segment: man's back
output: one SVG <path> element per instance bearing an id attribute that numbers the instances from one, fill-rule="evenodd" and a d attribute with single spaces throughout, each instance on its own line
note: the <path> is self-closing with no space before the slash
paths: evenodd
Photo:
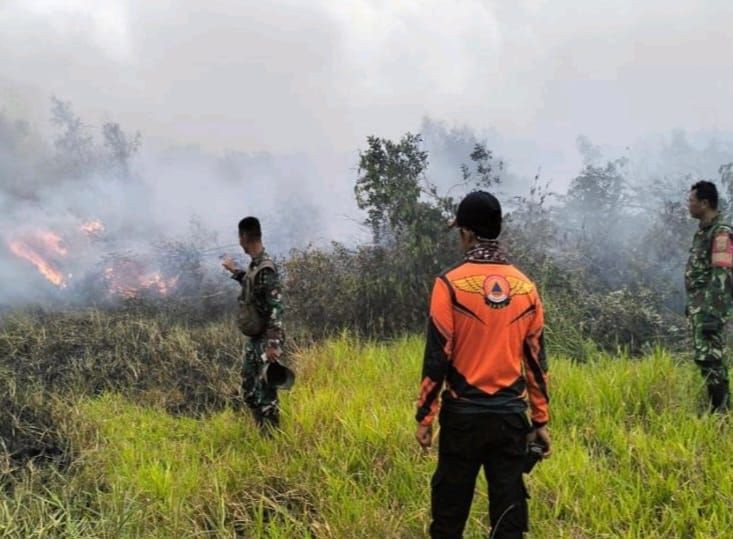
<path id="1" fill-rule="evenodd" d="M 529 403 L 536 440 L 544 457 L 551 455 L 551 440 L 546 424 L 549 418 L 549 400 L 546 384 L 546 363 L 543 334 L 543 309 L 536 287 L 520 270 L 510 264 L 497 238 L 501 231 L 502 215 L 500 202 L 488 192 L 476 191 L 467 195 L 458 205 L 454 222 L 463 256 L 463 261 L 436 278 L 431 298 L 421 385 L 416 415 L 416 440 L 425 449 L 432 444 L 432 425 L 438 413 L 440 393 L 443 387 L 437 467 L 431 482 L 431 514 L 430 536 L 436 538 L 461 537 L 469 514 L 478 472 L 482 467 L 488 483 L 489 515 L 493 538 L 520 538 L 528 528 L 527 492 L 522 475 L 527 468 L 527 446 L 530 429 L 526 414 Z"/>
<path id="2" fill-rule="evenodd" d="M 437 394 L 435 381 L 446 380 L 446 390 L 442 404 L 454 410 L 472 412 L 481 411 L 505 413 L 511 412 L 526 413 L 528 399 L 532 405 L 532 419 L 537 426 L 548 421 L 547 403 L 548 399 L 544 373 L 546 369 L 543 333 L 543 309 L 536 287 L 522 272 L 495 253 L 469 252 L 463 262 L 442 274 L 436 280 L 430 306 L 430 330 L 436 338 L 428 339 L 423 386 L 418 421 L 431 421 L 437 411 Z"/>
<path id="3" fill-rule="evenodd" d="M 450 288 L 451 310 L 455 309 L 452 359 L 455 370 L 464 376 L 467 383 L 490 395 L 512 387 L 523 386 L 523 359 L 527 337 L 534 332 L 541 332 L 540 302 L 535 287 L 531 281 L 513 265 L 466 262 L 444 275 L 441 280 L 444 285 Z"/>

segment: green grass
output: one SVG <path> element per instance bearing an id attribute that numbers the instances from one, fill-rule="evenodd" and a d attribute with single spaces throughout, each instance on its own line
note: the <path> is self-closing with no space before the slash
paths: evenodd
<path id="1" fill-rule="evenodd" d="M 345 336 L 304 351 L 298 356 L 298 383 L 292 392 L 283 394 L 284 429 L 272 439 L 261 439 L 247 413 L 226 409 L 198 419 L 167 414 L 162 408 L 133 402 L 114 392 L 56 405 L 76 457 L 70 468 L 59 473 L 33 469 L 0 499 L 0 535 L 15 537 L 376 537 L 424 537 L 429 521 L 429 480 L 436 463 L 436 452 L 422 453 L 414 440 L 414 401 L 418 390 L 422 348 L 420 339 L 408 338 L 386 345 L 362 343 Z M 582 365 L 560 357 L 551 358 L 553 458 L 540 464 L 529 478 L 532 538 L 578 537 L 731 537 L 733 526 L 733 437 L 728 420 L 702 414 L 702 383 L 693 367 L 658 351 L 641 360 L 599 356 Z M 480 478 L 466 537 L 485 537 L 486 486 Z"/>

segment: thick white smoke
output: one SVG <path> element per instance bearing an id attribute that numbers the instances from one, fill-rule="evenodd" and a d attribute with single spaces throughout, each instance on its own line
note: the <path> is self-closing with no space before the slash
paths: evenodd
<path id="1" fill-rule="evenodd" d="M 347 239 L 359 230 L 356 224 L 345 216 L 354 212 L 346 158 L 340 165 L 337 158 L 324 168 L 306 155 L 274 156 L 263 153 L 212 155 L 190 148 L 156 152 L 133 149 L 131 144 L 110 145 L 110 139 L 100 135 L 100 128 L 91 127 L 76 117 L 70 105 L 54 101 L 55 130 L 48 141 L 25 124 L 4 114 L 0 119 L 0 276 L 9 285 L 1 287 L 0 304 L 50 300 L 75 301 L 102 293 L 118 292 L 137 287 L 154 292 L 168 292 L 167 284 L 176 282 L 176 259 L 181 248 L 189 248 L 203 257 L 203 272 L 219 274 L 218 256 L 224 253 L 238 255 L 236 223 L 247 214 L 261 217 L 268 249 L 281 256 L 292 248 L 324 243 L 332 239 Z M 120 130 L 124 142 L 137 140 L 135 136 Z M 344 182 L 323 175 L 338 173 L 340 167 Z M 96 286 L 94 295 L 88 295 L 91 284 Z M 170 245 L 177 241 L 178 251 Z"/>
<path id="2" fill-rule="evenodd" d="M 234 152 L 214 154 L 193 147 L 158 150 L 146 147 L 144 135 L 139 149 L 133 131 L 86 124 L 69 105 L 53 101 L 51 129 L 44 130 L 8 113 L 0 114 L 0 277 L 6 285 L 0 289 L 0 305 L 55 300 L 64 302 L 95 301 L 111 293 L 122 297 L 135 287 L 157 293 L 167 292 L 182 282 L 180 274 L 191 253 L 200 255 L 207 278 L 223 278 L 217 257 L 223 253 L 238 255 L 236 223 L 247 214 L 262 217 L 267 247 L 277 255 L 286 255 L 290 249 L 341 241 L 350 245 L 369 239 L 368 231 L 359 225 L 362 218 L 352 198 L 359 151 L 279 154 Z M 632 189 L 644 190 L 658 180 L 663 187 L 652 193 L 656 200 L 680 201 L 693 178 L 717 179 L 720 165 L 733 161 L 733 136 L 719 132 L 688 135 L 680 131 L 664 136 L 643 138 L 623 148 L 597 147 L 589 139 L 580 137 L 574 167 L 576 175 L 584 164 L 602 165 L 608 159 L 627 157 L 626 178 Z M 476 143 L 483 142 L 494 152 L 494 164 L 503 182 L 499 193 L 506 199 L 526 193 L 533 174 L 546 164 L 522 157 L 526 142 L 503 137 L 496 130 L 476 131 L 426 119 L 414 130 L 422 133 L 430 164 L 426 175 L 443 193 L 461 181 L 460 165 L 470 163 L 469 155 Z M 548 178 L 554 191 L 562 195 L 574 175 Z M 636 233 L 615 223 L 619 235 Z M 564 222 L 580 221 L 566 214 Z"/>

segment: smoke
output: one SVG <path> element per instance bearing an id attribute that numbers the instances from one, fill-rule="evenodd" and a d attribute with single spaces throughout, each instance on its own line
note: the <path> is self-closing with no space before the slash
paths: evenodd
<path id="1" fill-rule="evenodd" d="M 128 132 L 112 121 L 97 127 L 77 116 L 71 104 L 53 98 L 51 105 L 52 137 L 44 137 L 23 120 L 0 113 L 0 279 L 13 285 L 1 287 L 0 305 L 39 301 L 66 303 L 113 300 L 142 294 L 165 295 L 182 286 L 184 278 L 223 279 L 218 257 L 225 254 L 238 256 L 237 222 L 247 214 L 262 218 L 267 248 L 276 255 L 285 255 L 292 247 L 324 243 L 334 238 L 347 239 L 358 227 L 343 216 L 352 213 L 353 203 L 349 188 L 340 191 L 321 175 L 339 166 L 337 158 L 326 171 L 306 154 L 272 155 L 265 153 L 212 155 L 195 148 L 176 148 L 161 152 L 143 150 L 141 134 Z M 202 258 L 191 270 L 191 256 Z M 196 275 L 183 275 L 190 270 Z"/>
<path id="2" fill-rule="evenodd" d="M 207 151 L 269 151 L 275 153 L 330 151 L 351 152 L 369 132 L 395 138 L 427 116 L 482 130 L 488 125 L 541 156 L 524 155 L 558 178 L 574 173 L 574 138 L 581 132 L 598 143 L 624 145 L 648 133 L 733 127 L 733 113 L 728 103 L 733 75 L 729 23 L 733 8 L 729 2 L 690 0 L 604 3 L 589 9 L 575 0 L 556 2 L 525 1 L 508 3 L 467 0 L 456 4 L 431 0 L 387 2 L 373 0 L 296 2 L 291 0 L 268 2 L 217 0 L 202 4 L 190 0 L 162 1 L 5 0 L 0 8 L 0 64 L 0 92 L 17 104 L 26 97 L 26 108 L 36 121 L 48 94 L 63 95 L 84 109 L 79 112 L 97 122 L 114 113 L 116 120 L 141 130 L 149 147 L 198 144 Z M 547 153 L 558 156 L 559 168 L 551 170 Z M 506 157 L 519 167 L 521 156 Z"/>
<path id="3" fill-rule="evenodd" d="M 51 136 L 45 136 L 24 119 L 0 113 L 0 278 L 7 284 L 0 293 L 0 307 L 38 301 L 46 305 L 106 303 L 142 296 L 160 297 L 169 294 L 199 296 L 208 283 L 226 283 L 218 256 L 239 254 L 235 225 L 243 215 L 257 215 L 262 218 L 267 248 L 278 256 L 311 244 L 324 247 L 334 240 L 353 245 L 369 238 L 352 198 L 358 148 L 350 153 L 305 153 L 229 152 L 216 155 L 196 147 L 179 147 L 162 151 L 145 148 L 144 137 L 110 122 L 94 127 L 78 117 L 69 103 L 51 100 Z M 625 287 L 635 278 L 666 284 L 668 306 L 677 309 L 681 303 L 681 270 L 692 225 L 684 209 L 684 198 L 692 182 L 704 178 L 718 181 L 724 199 L 731 197 L 729 184 L 720 183 L 720 166 L 733 161 L 733 135 L 718 131 L 690 133 L 678 130 L 664 135 L 647 136 L 622 147 L 598 145 L 587 136 L 577 136 L 576 174 L 546 179 L 557 196 L 549 200 L 552 225 L 565 239 L 536 247 L 580 258 L 606 289 Z M 531 151 L 531 147 L 491 129 L 479 131 L 425 118 L 419 127 L 429 158 L 428 178 L 444 193 L 461 182 L 461 165 L 470 164 L 469 155 L 477 143 L 494 152 L 492 162 L 502 180 L 498 193 L 511 211 L 514 198 L 528 195 L 534 175 L 543 168 L 542 155 Z M 522 161 L 517 155 L 533 156 Z"/>

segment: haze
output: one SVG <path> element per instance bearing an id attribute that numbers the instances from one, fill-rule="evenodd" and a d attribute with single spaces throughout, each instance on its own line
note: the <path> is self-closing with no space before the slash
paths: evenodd
<path id="1" fill-rule="evenodd" d="M 733 3 L 722 1 L 646 1 L 619 1 L 594 7 L 579 1 L 363 1 L 162 1 L 7 0 L 0 4 L 0 74 L 4 108 L 40 120 L 46 117 L 49 94 L 72 101 L 82 117 L 100 120 L 111 118 L 144 134 L 146 147 L 192 145 L 211 151 L 225 150 L 326 153 L 355 151 L 370 133 L 393 137 L 419 126 L 423 116 L 479 130 L 494 129 L 506 140 L 515 139 L 534 149 L 531 166 L 541 166 L 542 155 L 555 154 L 553 166 L 565 171 L 561 158 L 575 159 L 575 137 L 582 133 L 601 145 L 627 146 L 643 135 L 675 129 L 733 131 L 733 37 Z"/>

